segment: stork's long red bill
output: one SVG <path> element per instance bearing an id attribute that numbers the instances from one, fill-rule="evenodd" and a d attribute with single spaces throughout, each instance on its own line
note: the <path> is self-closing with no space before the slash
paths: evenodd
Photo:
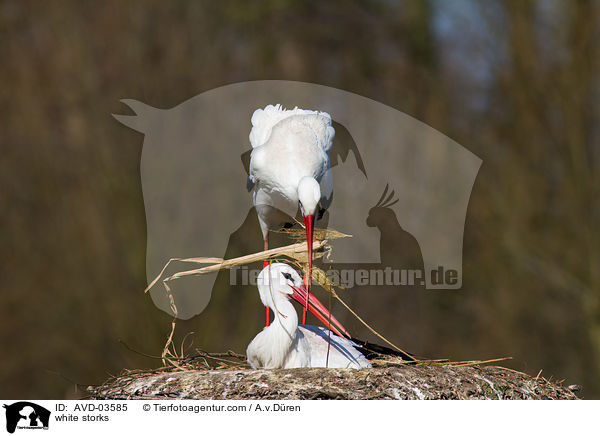
<path id="1" fill-rule="evenodd" d="M 306 323 L 306 313 L 309 308 L 310 294 L 310 284 L 312 276 L 312 254 L 314 231 L 314 225 L 315 215 L 306 215 L 303 216 L 305 227 L 307 243 L 308 267 L 308 272 L 305 276 L 305 281 L 304 285 L 306 288 L 308 296 L 304 305 L 303 314 L 303 323 Z"/>
<path id="2" fill-rule="evenodd" d="M 342 336 L 350 337 L 350 335 L 342 325 L 316 297 L 313 293 L 309 298 L 308 310 L 328 328 L 335 332 L 337 335 Z M 294 286 L 290 286 L 293 290 L 292 298 L 299 302 L 304 307 L 306 307 L 308 294 L 306 289 L 304 287 L 300 288 Z M 331 325 L 329 322 L 330 319 Z"/>

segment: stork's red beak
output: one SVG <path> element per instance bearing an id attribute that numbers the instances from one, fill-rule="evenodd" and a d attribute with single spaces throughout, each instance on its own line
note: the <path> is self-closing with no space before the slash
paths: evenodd
<path id="1" fill-rule="evenodd" d="M 350 337 L 349 333 L 346 330 L 341 324 L 317 298 L 311 294 L 308 306 L 308 310 L 320 321 L 328 328 L 340 336 Z M 291 296 L 302 305 L 306 308 L 308 297 L 308 293 L 304 286 L 299 288 L 294 286 L 290 286 L 294 291 Z M 331 325 L 329 322 L 331 319 Z"/>
<path id="2" fill-rule="evenodd" d="M 308 253 L 308 257 L 309 267 L 312 266 L 312 251 L 313 245 L 314 229 L 314 225 L 315 215 L 303 215 L 304 222 L 306 234 Z"/>
<path id="3" fill-rule="evenodd" d="M 307 293 L 307 297 L 305 305 L 303 312 L 303 323 L 306 323 L 306 313 L 309 308 L 310 304 L 309 302 L 310 298 L 310 287 L 312 275 L 312 254 L 314 231 L 314 225 L 315 215 L 303 215 L 304 222 L 306 234 L 308 257 L 308 272 L 305 276 L 305 280 L 304 284 L 306 288 Z"/>

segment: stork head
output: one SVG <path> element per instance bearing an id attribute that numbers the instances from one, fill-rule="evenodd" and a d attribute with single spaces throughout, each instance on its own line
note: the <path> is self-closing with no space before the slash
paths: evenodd
<path id="1" fill-rule="evenodd" d="M 306 176 L 301 179 L 298 185 L 298 197 L 299 203 L 303 216 L 314 216 L 317 210 L 318 204 L 321 198 L 321 192 L 319 183 L 312 177 Z"/>
<path id="2" fill-rule="evenodd" d="M 273 307 L 273 302 L 277 302 L 283 298 L 288 298 L 294 294 L 294 288 L 301 288 L 303 285 L 303 281 L 296 271 L 290 265 L 283 263 L 272 263 L 263 269 L 258 276 L 257 281 L 260 297 L 263 304 L 268 307 Z"/>
<path id="3" fill-rule="evenodd" d="M 308 307 L 309 311 L 327 327 L 339 335 L 351 337 L 341 324 L 317 298 L 316 296 L 312 295 L 308 299 L 308 294 L 302 279 L 295 269 L 289 265 L 284 263 L 273 263 L 264 267 L 258 276 L 257 283 L 261 300 L 264 305 L 273 309 L 276 314 L 277 312 L 276 306 L 280 304 L 282 300 L 287 300 L 291 297 L 304 306 L 309 302 Z"/>

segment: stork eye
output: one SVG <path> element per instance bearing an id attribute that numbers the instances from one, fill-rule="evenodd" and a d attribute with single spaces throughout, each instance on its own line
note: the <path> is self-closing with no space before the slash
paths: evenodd
<path id="1" fill-rule="evenodd" d="M 282 272 L 283 277 L 288 280 L 291 280 L 292 278 L 291 274 L 289 273 Z"/>

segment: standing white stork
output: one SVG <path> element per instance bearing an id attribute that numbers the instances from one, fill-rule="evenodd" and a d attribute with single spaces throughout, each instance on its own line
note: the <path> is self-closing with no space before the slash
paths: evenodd
<path id="1" fill-rule="evenodd" d="M 264 250 L 268 249 L 268 233 L 270 229 L 277 229 L 295 217 L 299 206 L 302 212 L 306 233 L 308 253 L 308 272 L 305 279 L 308 296 L 303 312 L 303 322 L 305 323 L 310 298 L 310 279 L 312 271 L 312 250 L 315 215 L 327 209 L 332 199 L 333 187 L 329 155 L 335 133 L 330 115 L 324 112 L 300 109 L 284 110 L 279 104 L 267 106 L 254 112 L 251 120 L 252 128 L 249 137 L 253 149 L 251 155 L 247 187 L 252 193 L 252 198 L 258 217 L 264 240 Z M 269 308 L 267 307 L 266 325 L 269 326 Z"/>
<path id="2" fill-rule="evenodd" d="M 310 367 L 349 368 L 371 368 L 369 360 L 357 349 L 358 345 L 352 341 L 336 335 L 324 328 L 310 325 L 298 325 L 298 316 L 289 298 L 290 296 L 305 305 L 307 294 L 301 278 L 291 266 L 281 263 L 274 263 L 265 267 L 258 276 L 257 284 L 261 300 L 265 306 L 270 307 L 274 313 L 274 321 L 254 338 L 247 348 L 248 363 L 255 369 L 260 368 L 268 369 Z M 330 314 L 324 307 L 313 306 L 316 299 L 312 298 L 309 310 L 328 326 L 327 320 Z M 332 324 L 336 324 L 335 318 L 331 318 Z"/>

